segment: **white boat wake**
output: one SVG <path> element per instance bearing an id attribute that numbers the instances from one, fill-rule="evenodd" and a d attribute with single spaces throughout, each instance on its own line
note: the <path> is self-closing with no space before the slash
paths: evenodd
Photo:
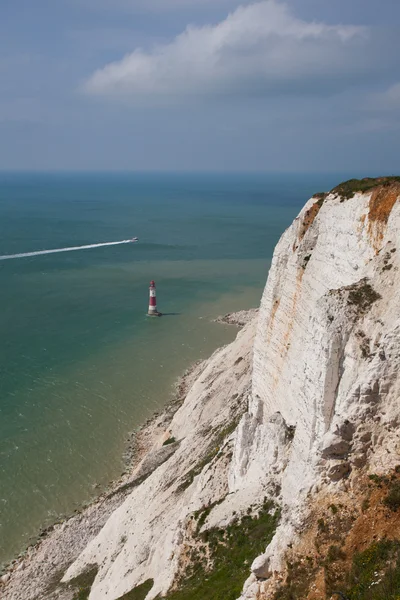
<path id="1" fill-rule="evenodd" d="M 42 255 L 74 251 L 97 248 L 107 246 L 112 246 L 130 243 L 135 243 L 137 240 L 137 238 L 125 240 L 85 245 L 79 246 L 62 248 L 58 249 L 42 250 L 38 251 L 15 254 L 9 255 L 0 255 L 0 260 L 5 260 L 37 256 Z"/>

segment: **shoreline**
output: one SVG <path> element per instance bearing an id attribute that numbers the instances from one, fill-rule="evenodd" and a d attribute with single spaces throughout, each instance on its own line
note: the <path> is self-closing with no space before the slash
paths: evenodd
<path id="1" fill-rule="evenodd" d="M 125 468 L 121 475 L 110 481 L 104 490 L 97 495 L 88 503 L 84 503 L 69 515 L 61 518 L 48 526 L 40 528 L 35 541 L 29 544 L 19 555 L 3 566 L 0 572 L 0 586 L 8 581 L 7 576 L 17 570 L 19 566 L 27 557 L 31 558 L 37 550 L 49 537 L 56 530 L 64 531 L 67 525 L 88 511 L 96 507 L 106 509 L 103 504 L 118 496 L 119 504 L 123 501 L 129 490 L 139 484 L 135 475 L 135 471 L 160 435 L 163 427 L 167 428 L 175 413 L 183 403 L 187 390 L 190 386 L 191 376 L 204 360 L 197 360 L 177 379 L 174 385 L 175 389 L 174 397 L 165 406 L 161 411 L 157 411 L 135 430 L 128 434 L 122 458 Z"/>
<path id="2" fill-rule="evenodd" d="M 51 558 L 52 565 L 51 574 L 43 569 L 43 586 L 38 592 L 38 599 L 43 594 L 51 594 L 51 580 L 55 578 L 55 574 L 64 573 L 91 540 L 97 535 L 113 512 L 122 504 L 133 488 L 139 485 L 161 464 L 170 457 L 175 448 L 173 442 L 163 446 L 157 451 L 151 452 L 164 436 L 164 442 L 169 439 L 168 427 L 177 411 L 182 405 L 191 386 L 201 373 L 210 357 L 193 362 L 176 381 L 174 397 L 161 411 L 153 413 L 139 428 L 128 435 L 126 448 L 123 454 L 125 469 L 121 476 L 111 481 L 107 487 L 88 504 L 84 504 L 70 515 L 40 530 L 37 539 L 16 557 L 3 567 L 0 578 L 0 590 L 7 592 L 8 584 L 21 582 L 22 588 L 25 571 L 36 562 L 35 575 L 44 561 L 40 556 L 47 559 Z M 242 327 L 257 314 L 258 308 L 217 317 L 214 322 Z M 71 587 L 66 585 L 65 594 L 61 594 L 60 599 L 71 597 Z"/>

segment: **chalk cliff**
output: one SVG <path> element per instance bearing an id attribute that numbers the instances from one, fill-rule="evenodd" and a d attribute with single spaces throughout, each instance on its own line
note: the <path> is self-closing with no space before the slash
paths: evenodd
<path id="1" fill-rule="evenodd" d="M 400 462 L 399 406 L 400 388 L 400 297 L 399 262 L 400 240 L 400 185 L 393 183 L 347 198 L 337 192 L 311 199 L 277 245 L 260 309 L 254 352 L 254 369 L 249 409 L 238 428 L 231 471 L 232 482 L 237 490 L 263 484 L 273 476 L 280 487 L 280 502 L 284 508 L 281 523 L 265 553 L 254 561 L 244 597 L 256 598 L 261 589 L 267 593 L 271 583 L 258 581 L 282 570 L 286 551 L 301 537 L 310 508 L 318 497 L 353 493 L 362 469 L 375 473 L 387 473 Z M 271 449 L 271 426 L 278 441 L 281 429 L 289 426 L 294 433 L 290 448 L 278 442 Z M 272 476 L 270 462 L 273 456 L 278 457 L 275 462 Z"/>
<path id="2" fill-rule="evenodd" d="M 144 481 L 135 487 L 63 575 L 63 585 L 96 566 L 96 572 L 88 600 L 117 600 L 145 582 L 150 582 L 145 600 L 167 595 L 181 583 L 190 563 L 190 549 L 198 545 L 197 532 L 222 530 L 246 514 L 256 515 L 268 498 L 281 508 L 280 522 L 271 541 L 249 567 L 241 598 L 251 600 L 270 599 L 285 581 L 287 557 L 302 551 L 307 535 L 315 525 L 316 509 L 338 497 L 345 506 L 355 504 L 364 474 L 385 474 L 400 464 L 399 402 L 400 390 L 400 184 L 382 181 L 359 185 L 364 192 L 353 191 L 345 186 L 310 199 L 277 245 L 258 314 L 239 333 L 237 339 L 199 366 L 184 402 L 158 438 L 136 473 L 144 473 Z M 4 598 L 35 598 L 27 593 L 18 595 L 12 578 Z M 68 597 L 68 588 L 60 586 L 53 598 Z M 326 598 L 317 585 L 313 598 Z M 204 568 L 212 570 L 212 556 Z"/>

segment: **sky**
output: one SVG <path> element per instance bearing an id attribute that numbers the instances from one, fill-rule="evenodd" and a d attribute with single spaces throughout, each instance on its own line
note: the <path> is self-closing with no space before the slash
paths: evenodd
<path id="1" fill-rule="evenodd" d="M 357 176 L 400 173 L 400 2 L 396 0 L 213 0 L 0 0 L 0 170 L 181 171 L 351 172 Z"/>

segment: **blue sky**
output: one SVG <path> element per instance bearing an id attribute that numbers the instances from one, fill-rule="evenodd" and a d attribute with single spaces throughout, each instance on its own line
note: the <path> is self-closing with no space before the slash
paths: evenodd
<path id="1" fill-rule="evenodd" d="M 225 0 L 11 0 L 0 0 L 0 170 L 77 170 L 354 171 L 356 175 L 399 172 L 400 138 L 400 3 L 395 0 L 263 0 L 259 2 Z"/>

